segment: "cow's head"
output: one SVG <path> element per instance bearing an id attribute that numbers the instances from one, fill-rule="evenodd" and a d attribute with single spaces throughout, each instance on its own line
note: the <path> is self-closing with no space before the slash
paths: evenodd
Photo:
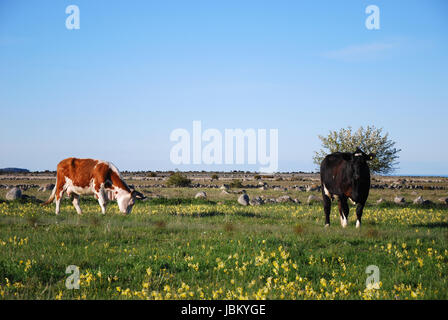
<path id="1" fill-rule="evenodd" d="M 127 214 L 130 214 L 131 212 L 136 199 L 145 199 L 146 197 L 141 193 L 135 190 L 131 189 L 131 192 L 122 192 L 117 195 L 117 201 L 119 208 L 120 212 Z"/>
<path id="2" fill-rule="evenodd" d="M 360 148 L 357 148 L 355 152 L 352 155 L 352 161 L 353 177 L 355 180 L 359 180 L 362 176 L 362 172 L 369 169 L 368 168 L 367 161 L 373 160 L 376 156 L 376 154 L 374 153 L 367 154 L 363 152 Z"/>

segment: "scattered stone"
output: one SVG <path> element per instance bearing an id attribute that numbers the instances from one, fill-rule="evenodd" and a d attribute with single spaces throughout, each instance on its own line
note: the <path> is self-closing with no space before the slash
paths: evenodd
<path id="1" fill-rule="evenodd" d="M 250 200 L 248 195 L 245 193 L 243 193 L 238 199 L 238 203 L 244 206 L 250 205 L 249 204 Z"/>
<path id="2" fill-rule="evenodd" d="M 322 200 L 321 198 L 315 195 L 310 195 L 307 200 L 308 205 L 309 204 L 312 204 L 314 202 L 321 202 Z"/>
<path id="3" fill-rule="evenodd" d="M 306 192 L 319 191 L 320 191 L 320 186 L 316 184 L 312 184 L 314 185 L 308 186 L 306 188 Z"/>
<path id="4" fill-rule="evenodd" d="M 5 197 L 6 197 L 7 200 L 16 200 L 22 198 L 22 194 L 21 190 L 17 187 L 13 187 L 7 192 Z"/>
<path id="5" fill-rule="evenodd" d="M 24 195 L 23 193 L 21 198 L 23 201 L 35 203 L 42 203 L 45 202 L 33 196 L 29 196 L 25 194 Z"/>
<path id="6" fill-rule="evenodd" d="M 202 199 L 206 199 L 207 197 L 207 196 L 206 192 L 202 191 L 200 192 L 199 192 L 195 195 L 195 199 L 201 198 Z"/>
<path id="7" fill-rule="evenodd" d="M 50 183 L 48 184 L 47 184 L 43 186 L 42 186 L 37 190 L 39 191 L 43 191 L 41 192 L 48 191 L 52 191 L 55 186 L 55 185 Z"/>
<path id="8" fill-rule="evenodd" d="M 398 204 L 402 204 L 406 203 L 406 201 L 404 197 L 402 197 L 396 196 L 394 199 L 394 203 Z"/>
<path id="9" fill-rule="evenodd" d="M 250 205 L 255 206 L 264 204 L 264 200 L 260 197 L 255 197 L 257 198 L 252 199 L 249 201 Z"/>
<path id="10" fill-rule="evenodd" d="M 223 189 L 221 192 L 222 195 L 228 195 L 229 193 L 229 192 Z"/>
<path id="11" fill-rule="evenodd" d="M 293 202 L 293 199 L 288 195 L 285 195 L 278 197 L 276 200 L 277 203 L 280 203 Z"/>
<path id="12" fill-rule="evenodd" d="M 416 204 L 423 204 L 424 200 L 422 196 L 417 197 L 416 199 L 414 199 L 413 203 Z"/>
<path id="13" fill-rule="evenodd" d="M 381 198 L 375 202 L 378 204 L 380 204 L 385 202 L 386 201 L 382 198 Z"/>

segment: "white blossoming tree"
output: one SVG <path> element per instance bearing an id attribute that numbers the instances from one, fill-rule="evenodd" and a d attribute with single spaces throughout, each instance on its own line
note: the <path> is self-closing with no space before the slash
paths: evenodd
<path id="1" fill-rule="evenodd" d="M 313 158 L 315 164 L 319 165 L 326 155 L 335 152 L 354 152 L 358 146 L 364 153 L 376 153 L 376 158 L 368 163 L 372 173 L 381 174 L 387 174 L 392 172 L 396 169 L 398 154 L 401 150 L 394 147 L 396 143 L 388 138 L 388 133 L 383 134 L 382 129 L 378 129 L 373 126 L 368 126 L 364 128 L 361 126 L 357 131 L 353 131 L 351 127 L 341 129 L 338 131 L 330 131 L 327 136 L 318 136 L 322 143 L 322 149 L 316 152 Z"/>

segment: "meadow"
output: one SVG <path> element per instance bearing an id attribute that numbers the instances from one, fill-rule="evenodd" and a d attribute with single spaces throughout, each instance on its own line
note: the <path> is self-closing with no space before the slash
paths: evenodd
<path id="1" fill-rule="evenodd" d="M 324 216 L 321 204 L 267 204 L 260 206 L 240 206 L 230 194 L 228 199 L 214 200 L 193 199 L 185 196 L 191 192 L 190 188 L 168 189 L 172 197 L 155 198 L 138 202 L 130 215 L 125 216 L 119 213 L 116 203 L 110 203 L 106 215 L 102 215 L 96 200 L 88 197 L 82 198 L 83 216 L 78 216 L 68 198 L 63 201 L 60 215 L 54 215 L 54 205 L 43 207 L 34 201 L 7 201 L 0 203 L 0 298 L 5 299 L 448 299 L 448 207 L 436 204 L 430 206 L 383 204 L 369 203 L 365 210 L 362 229 L 354 228 L 355 216 L 352 206 L 348 227 L 344 229 L 340 226 L 336 204 L 332 211 L 332 226 L 324 228 Z M 66 281 L 70 274 L 65 273 L 68 265 L 78 266 L 80 274 L 80 289 L 66 289 Z M 366 287 L 366 268 L 371 265 L 378 266 L 379 273 L 379 285 Z M 49 192 L 40 196 L 43 200 L 48 196 Z"/>

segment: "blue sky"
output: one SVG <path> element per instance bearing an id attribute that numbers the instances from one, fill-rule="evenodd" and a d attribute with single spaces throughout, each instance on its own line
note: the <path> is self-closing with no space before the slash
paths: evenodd
<path id="1" fill-rule="evenodd" d="M 259 166 L 239 165 L 214 167 L 203 165 L 172 165 L 169 156 L 172 145 L 168 135 L 176 128 L 192 129 L 192 121 L 200 120 L 204 129 L 248 128 L 279 129 L 279 171 L 309 171 L 317 169 L 312 160 L 313 152 L 321 147 L 318 136 L 340 128 L 373 125 L 386 131 L 401 150 L 397 174 L 448 174 L 448 151 L 446 147 L 448 108 L 448 3 L 444 1 L 127 1 L 39 1 L 1 0 L 0 8 L 0 167 L 22 167 L 34 170 L 54 169 L 59 161 L 70 156 L 97 158 L 111 161 L 121 170 L 251 170 Z M 371 3 L 380 7 L 380 30 L 367 30 L 365 8 Z M 65 8 L 73 3 L 80 8 L 80 30 L 67 30 Z"/>

